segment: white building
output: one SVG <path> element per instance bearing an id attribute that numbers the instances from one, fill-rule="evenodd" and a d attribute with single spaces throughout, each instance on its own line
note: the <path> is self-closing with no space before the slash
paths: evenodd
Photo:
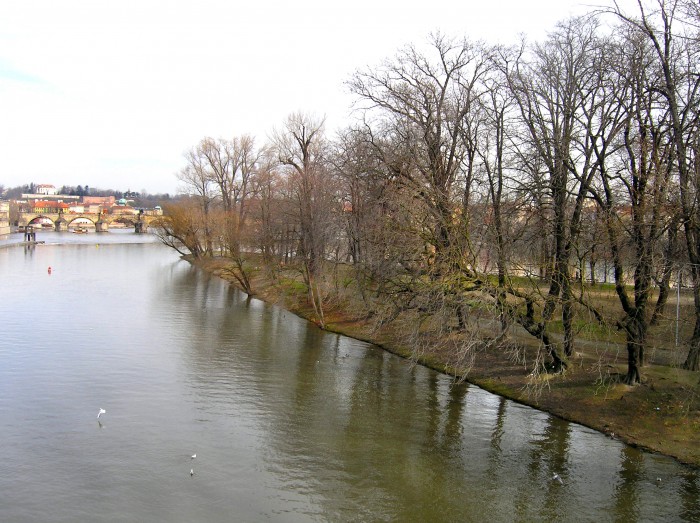
<path id="1" fill-rule="evenodd" d="M 36 186 L 36 192 L 37 194 L 46 195 L 56 195 L 58 192 L 54 185 L 48 184 L 41 184 Z"/>

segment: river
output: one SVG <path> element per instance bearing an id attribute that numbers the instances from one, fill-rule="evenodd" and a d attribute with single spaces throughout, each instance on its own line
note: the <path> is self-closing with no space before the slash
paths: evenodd
<path id="1" fill-rule="evenodd" d="M 649 521 L 700 521 L 700 480 L 698 471 L 666 457 L 640 451 L 599 433 L 515 403 L 403 360 L 364 342 L 328 333 L 281 309 L 247 297 L 219 279 L 195 269 L 151 236 L 116 231 L 85 234 L 40 232 L 37 239 L 47 243 L 35 247 L 0 244 L 0 308 L 0 440 L 3 452 L 0 479 L 0 520 L 10 522 L 232 522 L 282 522 Z"/>

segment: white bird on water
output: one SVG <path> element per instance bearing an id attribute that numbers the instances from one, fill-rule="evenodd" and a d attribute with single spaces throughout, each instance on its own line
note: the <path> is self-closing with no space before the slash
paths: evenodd
<path id="1" fill-rule="evenodd" d="M 560 476 L 556 473 L 555 473 L 552 478 L 553 481 L 556 481 L 560 483 L 561 484 L 563 484 L 563 481 Z"/>
<path id="2" fill-rule="evenodd" d="M 101 415 L 106 413 L 106 410 L 102 408 L 100 408 L 97 415 L 97 419 L 99 419 Z"/>
<path id="3" fill-rule="evenodd" d="M 196 452 L 195 454 L 191 455 L 191 459 L 195 459 L 197 456 Z"/>
<path id="4" fill-rule="evenodd" d="M 195 474 L 193 469 L 191 469 L 190 472 L 190 476 L 193 476 Z"/>

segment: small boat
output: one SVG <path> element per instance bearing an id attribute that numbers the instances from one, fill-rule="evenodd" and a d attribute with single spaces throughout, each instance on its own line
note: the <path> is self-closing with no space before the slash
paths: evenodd
<path id="1" fill-rule="evenodd" d="M 78 227 L 73 230 L 73 233 L 80 234 L 84 234 L 88 233 L 88 229 L 82 227 Z"/>

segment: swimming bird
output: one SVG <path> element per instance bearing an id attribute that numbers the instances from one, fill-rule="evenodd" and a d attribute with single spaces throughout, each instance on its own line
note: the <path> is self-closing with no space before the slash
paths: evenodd
<path id="1" fill-rule="evenodd" d="M 560 476 L 556 473 L 555 473 L 552 478 L 552 481 L 556 481 L 560 483 L 561 484 L 563 484 L 563 481 Z"/>
<path id="2" fill-rule="evenodd" d="M 191 459 L 195 459 L 197 456 L 196 452 L 195 454 L 191 455 Z"/>
<path id="3" fill-rule="evenodd" d="M 100 408 L 97 415 L 97 419 L 99 419 L 101 415 L 106 413 L 106 410 L 102 408 Z"/>
<path id="4" fill-rule="evenodd" d="M 193 469 L 190 470 L 190 475 L 191 477 L 195 474 Z"/>

